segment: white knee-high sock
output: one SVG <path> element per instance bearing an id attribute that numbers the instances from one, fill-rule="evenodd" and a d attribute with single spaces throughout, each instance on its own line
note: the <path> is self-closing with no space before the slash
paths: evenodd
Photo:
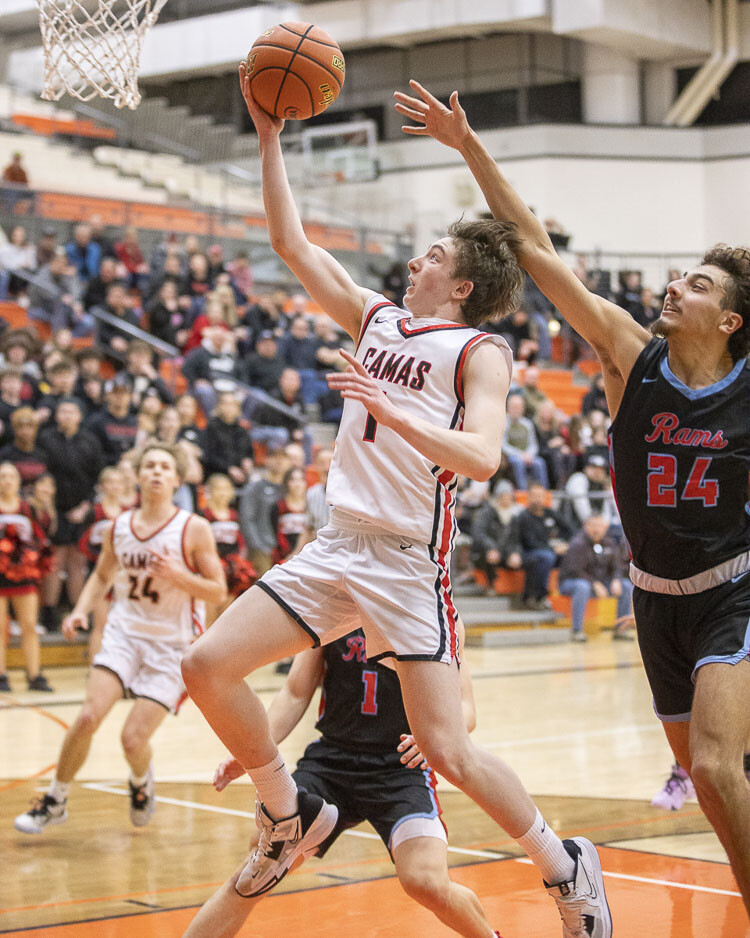
<path id="1" fill-rule="evenodd" d="M 575 862 L 567 852 L 558 836 L 546 824 L 539 811 L 537 810 L 535 819 L 529 831 L 517 840 L 519 844 L 539 870 L 544 880 L 550 885 L 571 881 L 575 871 Z"/>
<path id="2" fill-rule="evenodd" d="M 297 787 L 280 753 L 274 759 L 266 765 L 246 769 L 247 773 L 255 786 L 258 798 L 263 804 L 267 812 L 275 821 L 292 816 L 297 812 L 298 805 L 297 798 Z"/>

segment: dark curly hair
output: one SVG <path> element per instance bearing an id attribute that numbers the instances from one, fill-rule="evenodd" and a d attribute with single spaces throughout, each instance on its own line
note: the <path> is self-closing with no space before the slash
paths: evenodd
<path id="1" fill-rule="evenodd" d="M 456 250 L 453 276 L 462 280 L 470 280 L 473 284 L 473 290 L 462 304 L 463 317 L 467 324 L 476 327 L 485 322 L 495 320 L 511 314 L 519 305 L 524 283 L 524 275 L 516 259 L 516 252 L 520 244 L 516 231 L 515 225 L 494 220 L 465 221 L 459 220 L 449 226 L 447 233 L 455 243 Z"/>
<path id="2" fill-rule="evenodd" d="M 750 354 L 750 249 L 742 247 L 732 247 L 722 243 L 714 245 L 704 255 L 700 263 L 717 267 L 727 274 L 721 308 L 731 310 L 741 316 L 743 321 L 742 326 L 729 336 L 728 349 L 734 363 Z"/>

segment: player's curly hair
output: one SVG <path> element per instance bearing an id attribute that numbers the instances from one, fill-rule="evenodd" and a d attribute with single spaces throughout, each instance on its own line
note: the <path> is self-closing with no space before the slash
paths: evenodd
<path id="1" fill-rule="evenodd" d="M 494 220 L 463 221 L 459 220 L 449 226 L 447 234 L 452 238 L 456 246 L 454 277 L 472 281 L 473 290 L 462 304 L 463 317 L 467 324 L 476 327 L 485 322 L 499 319 L 512 313 L 519 305 L 523 289 L 524 275 L 516 260 L 516 252 L 520 245 L 515 225 Z"/>
<path id="2" fill-rule="evenodd" d="M 728 342 L 728 350 L 734 363 L 750 354 L 750 249 L 743 247 L 732 247 L 726 244 L 718 243 L 704 253 L 701 263 L 717 267 L 728 275 L 721 305 L 721 309 L 730 309 L 742 317 L 742 326 L 731 335 Z"/>

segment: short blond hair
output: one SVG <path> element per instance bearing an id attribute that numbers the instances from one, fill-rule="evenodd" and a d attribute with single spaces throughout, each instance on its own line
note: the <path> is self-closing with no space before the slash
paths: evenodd
<path id="1" fill-rule="evenodd" d="M 178 444 L 167 444 L 155 439 L 151 439 L 146 442 L 139 452 L 135 464 L 135 470 L 137 475 L 140 471 L 142 463 L 147 453 L 156 450 L 164 451 L 170 455 L 174 461 L 177 474 L 181 483 L 184 482 L 187 472 L 187 460 L 183 448 Z"/>

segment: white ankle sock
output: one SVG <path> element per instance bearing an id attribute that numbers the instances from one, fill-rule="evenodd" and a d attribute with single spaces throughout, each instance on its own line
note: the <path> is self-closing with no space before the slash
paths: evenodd
<path id="1" fill-rule="evenodd" d="M 130 776 L 130 781 L 134 787 L 140 787 L 146 784 L 148 780 L 149 776 L 148 770 L 145 775 L 140 777 L 136 777 L 131 771 Z"/>
<path id="2" fill-rule="evenodd" d="M 297 787 L 283 760 L 282 755 L 278 752 L 276 758 L 266 765 L 252 768 L 246 770 L 256 788 L 257 797 L 263 804 L 267 812 L 274 820 L 278 820 L 293 816 L 298 810 Z"/>
<path id="3" fill-rule="evenodd" d="M 70 783 L 62 783 L 58 781 L 56 777 L 53 777 L 48 792 L 49 795 L 55 799 L 58 803 L 62 803 L 67 800 L 69 792 Z"/>
<path id="4" fill-rule="evenodd" d="M 571 881 L 575 871 L 575 862 L 566 851 L 560 839 L 546 824 L 538 810 L 535 819 L 529 831 L 516 841 L 524 850 L 540 872 L 544 880 L 551 885 Z"/>

